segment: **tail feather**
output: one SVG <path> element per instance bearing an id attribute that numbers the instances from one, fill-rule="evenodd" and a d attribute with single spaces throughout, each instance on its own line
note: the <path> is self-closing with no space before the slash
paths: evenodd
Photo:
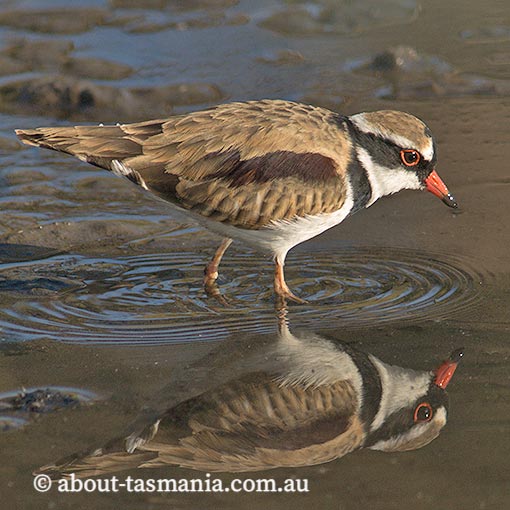
<path id="1" fill-rule="evenodd" d="M 56 480 L 57 479 L 66 478 L 73 474 L 78 478 L 88 478 L 94 476 L 102 476 L 114 473 L 138 468 L 157 457 L 157 453 L 153 452 L 139 452 L 131 453 L 118 451 L 105 454 L 100 449 L 85 455 L 75 455 L 59 462 L 43 466 L 34 472 L 34 474 L 45 474 Z"/>
<path id="2" fill-rule="evenodd" d="M 54 127 L 23 130 L 16 130 L 16 134 L 22 142 L 28 145 L 41 147 L 73 155 L 81 160 L 111 170 L 111 161 L 116 160 L 122 161 L 124 159 L 134 157 L 142 154 L 142 146 L 140 142 L 129 135 L 119 126 L 85 126 L 81 127 Z"/>
<path id="3" fill-rule="evenodd" d="M 43 466 L 36 470 L 34 474 L 45 474 L 54 479 L 65 478 L 72 473 L 79 478 L 109 474 L 115 472 L 137 468 L 145 463 L 155 459 L 159 453 L 152 451 L 139 450 L 154 437 L 158 430 L 159 424 L 159 419 L 151 419 L 149 423 L 145 423 L 145 418 L 141 418 L 141 426 L 136 425 L 129 436 L 116 438 L 99 448 L 90 449 L 76 453 L 61 459 L 56 462 Z"/>
<path id="4" fill-rule="evenodd" d="M 20 140 L 27 145 L 45 148 L 69 154 L 85 162 L 110 171 L 119 176 L 124 177 L 145 189 L 164 196 L 165 200 L 172 200 L 175 194 L 176 179 L 165 174 L 167 156 L 158 159 L 154 154 L 148 155 L 144 153 L 144 146 L 149 138 L 157 137 L 162 134 L 167 120 L 152 120 L 143 122 L 130 124 L 106 126 L 45 127 L 25 130 L 19 129 L 15 131 Z"/>

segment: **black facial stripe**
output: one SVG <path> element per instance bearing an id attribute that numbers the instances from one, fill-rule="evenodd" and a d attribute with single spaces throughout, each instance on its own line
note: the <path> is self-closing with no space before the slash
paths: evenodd
<path id="1" fill-rule="evenodd" d="M 432 383 L 429 388 L 428 392 L 424 397 L 420 398 L 418 403 L 422 401 L 426 401 L 431 405 L 434 410 L 441 406 L 445 406 L 445 408 L 448 408 L 448 395 L 445 390 Z"/>
<path id="2" fill-rule="evenodd" d="M 353 194 L 353 198 L 354 204 L 349 214 L 351 215 L 366 206 L 370 200 L 372 195 L 372 189 L 366 170 L 359 160 L 355 150 L 353 149 L 350 162 L 347 169 L 347 173 Z"/>
<path id="3" fill-rule="evenodd" d="M 361 147 L 363 147 L 370 155 L 373 161 L 381 166 L 385 167 L 394 168 L 402 165 L 402 162 L 400 158 L 400 150 L 402 149 L 393 142 L 372 133 L 365 133 L 357 130 L 356 136 Z"/>
<path id="4" fill-rule="evenodd" d="M 431 406 L 434 414 L 440 406 L 444 406 L 448 411 L 448 395 L 444 390 L 431 383 L 427 394 L 418 399 L 408 407 L 398 410 L 386 418 L 381 427 L 370 434 L 367 438 L 364 446 L 369 447 L 380 441 L 385 441 L 402 434 L 412 428 L 414 424 L 414 409 L 422 402 L 428 402 Z"/>
<path id="5" fill-rule="evenodd" d="M 353 214 L 359 210 L 365 207 L 370 200 L 372 195 L 372 190 L 366 170 L 360 162 L 357 155 L 354 146 L 351 155 L 351 159 L 348 167 L 347 172 L 353 193 L 353 199 L 354 203 L 349 215 Z M 352 137 L 354 129 L 352 122 L 348 117 L 335 113 L 331 115 L 330 122 L 338 127 L 343 131 L 347 131 Z"/>
<path id="6" fill-rule="evenodd" d="M 362 404 L 360 419 L 367 429 L 373 421 L 379 410 L 382 394 L 382 385 L 379 372 L 372 362 L 367 354 L 350 348 L 347 344 L 343 346 L 345 352 L 350 355 L 353 361 L 356 365 L 361 375 L 363 384 Z"/>
<path id="7" fill-rule="evenodd" d="M 409 430 L 413 426 L 414 422 L 412 413 L 410 409 L 406 408 L 399 410 L 388 417 L 381 427 L 376 430 L 368 436 L 363 447 L 369 447 L 380 441 L 385 441 L 402 434 Z"/>
<path id="8" fill-rule="evenodd" d="M 346 119 L 344 122 L 345 127 L 349 130 L 351 137 L 355 140 L 356 144 L 367 150 L 373 161 L 378 164 L 385 167 L 397 167 L 402 165 L 402 162 L 400 158 L 400 147 L 390 140 L 384 139 L 373 133 L 366 133 L 360 130 L 350 119 Z"/>
<path id="9" fill-rule="evenodd" d="M 416 173 L 420 181 L 424 183 L 425 180 L 435 167 L 436 159 L 435 142 L 433 139 L 433 157 L 431 161 L 427 161 L 422 157 L 419 163 L 411 167 L 406 167 L 402 161 L 400 155 L 401 149 L 415 149 L 412 147 L 401 147 L 391 140 L 383 138 L 379 135 L 372 133 L 366 133 L 360 130 L 348 119 L 344 124 L 349 127 L 351 134 L 360 146 L 367 150 L 373 161 L 381 166 L 391 168 L 402 167 Z"/>

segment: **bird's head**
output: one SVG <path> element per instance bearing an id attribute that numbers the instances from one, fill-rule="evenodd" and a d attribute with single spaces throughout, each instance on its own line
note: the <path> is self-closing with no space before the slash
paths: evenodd
<path id="1" fill-rule="evenodd" d="M 386 364 L 387 371 L 383 381 L 383 392 L 380 410 L 371 427 L 364 446 L 371 449 L 385 451 L 404 451 L 417 449 L 426 445 L 436 438 L 447 422 L 448 402 L 448 396 L 445 390 L 450 381 L 463 354 L 462 349 L 458 349 L 433 372 L 404 371 L 398 367 L 390 367 Z"/>
<path id="2" fill-rule="evenodd" d="M 405 112 L 385 110 L 357 114 L 350 117 L 354 130 L 357 157 L 367 174 L 373 193 L 368 204 L 369 206 L 379 198 L 406 189 L 427 190 L 437 196 L 448 206 L 456 209 L 457 203 L 435 170 L 436 162 L 436 151 L 434 140 L 428 127 L 419 119 Z"/>

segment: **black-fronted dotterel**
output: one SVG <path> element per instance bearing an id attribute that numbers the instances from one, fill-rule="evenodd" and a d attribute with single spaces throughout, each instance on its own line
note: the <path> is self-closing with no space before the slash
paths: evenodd
<path id="1" fill-rule="evenodd" d="M 262 100 L 219 105 L 210 109 L 160 120 L 110 126 L 51 127 L 15 131 L 24 143 L 71 154 L 82 160 L 124 177 L 187 212 L 206 227 L 225 237 L 205 272 L 206 288 L 214 285 L 221 257 L 234 238 L 273 255 L 275 263 L 274 287 L 277 295 L 301 302 L 290 290 L 285 281 L 283 267 L 288 250 L 342 222 L 350 215 L 369 206 L 381 197 L 406 189 L 426 189 L 440 198 L 450 207 L 457 207 L 456 202 L 436 172 L 436 150 L 431 132 L 422 121 L 407 113 L 395 111 L 377 111 L 344 116 L 322 108 L 281 100 Z"/>

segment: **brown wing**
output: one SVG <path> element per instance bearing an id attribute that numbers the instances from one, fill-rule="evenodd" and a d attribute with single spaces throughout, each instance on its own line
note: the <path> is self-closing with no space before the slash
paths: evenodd
<path id="1" fill-rule="evenodd" d="M 282 386 L 268 378 L 259 379 L 239 380 L 180 405 L 168 412 L 161 422 L 156 437 L 139 448 L 139 452 L 157 452 L 157 457 L 142 463 L 139 467 L 151 467 L 174 464 L 189 468 L 210 471 L 252 471 L 285 466 L 289 467 L 319 464 L 342 456 L 360 447 L 364 437 L 363 427 L 356 412 L 358 403 L 355 391 L 349 382 L 341 381 L 334 384 L 311 388 L 300 386 Z M 186 433 L 176 444 L 175 433 L 184 429 Z"/>
<path id="2" fill-rule="evenodd" d="M 129 436 L 115 439 L 101 448 L 73 455 L 38 470 L 55 478 L 63 477 L 73 473 L 78 477 L 98 476 L 134 468 L 172 465 L 212 472 L 227 471 L 234 472 L 262 470 L 279 467 L 293 467 L 319 464 L 336 459 L 362 446 L 365 434 L 357 412 L 358 397 L 352 385 L 347 381 L 307 388 L 301 385 L 282 385 L 266 374 L 258 373 L 236 380 L 178 405 L 156 419 L 151 420 Z"/>
<path id="3" fill-rule="evenodd" d="M 222 105 L 211 109 L 163 120 L 106 127 L 44 128 L 16 132 L 25 143 L 69 153 L 95 165 L 119 172 L 165 199 L 206 216 L 245 228 L 260 228 L 273 220 L 290 219 L 296 216 L 331 212 L 341 207 L 345 193 L 344 177 L 352 152 L 351 142 L 332 120 L 332 111 L 291 102 L 266 100 Z"/>

